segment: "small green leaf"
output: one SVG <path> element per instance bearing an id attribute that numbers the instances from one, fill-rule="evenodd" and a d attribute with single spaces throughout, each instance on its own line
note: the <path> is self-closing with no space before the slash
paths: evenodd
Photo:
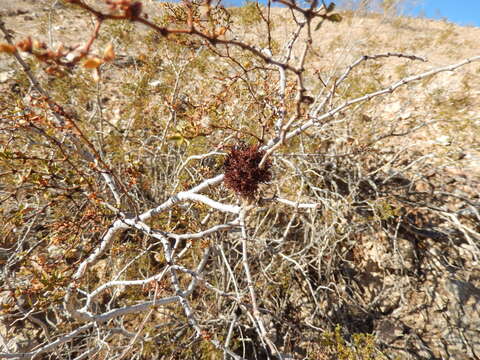
<path id="1" fill-rule="evenodd" d="M 332 22 L 341 22 L 342 20 L 342 18 L 340 14 L 336 13 L 329 15 L 325 18 L 328 18 L 326 19 Z"/>
<path id="2" fill-rule="evenodd" d="M 168 140 L 176 142 L 177 146 L 180 146 L 185 143 L 188 145 L 190 144 L 190 140 L 189 142 L 182 134 L 178 133 L 177 133 L 173 135 L 168 137 Z"/>
<path id="3" fill-rule="evenodd" d="M 319 30 L 322 25 L 324 21 L 324 19 L 322 18 L 315 28 L 314 31 L 315 31 Z"/>
<path id="4" fill-rule="evenodd" d="M 334 10 L 336 6 L 336 4 L 332 2 L 331 2 L 326 9 L 327 14 L 328 13 Z"/>

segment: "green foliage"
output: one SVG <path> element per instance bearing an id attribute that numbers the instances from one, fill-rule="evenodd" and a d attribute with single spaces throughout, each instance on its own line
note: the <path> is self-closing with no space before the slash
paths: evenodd
<path id="1" fill-rule="evenodd" d="M 319 30 L 325 20 L 329 22 L 337 23 L 341 22 L 343 18 L 342 17 L 339 13 L 335 13 L 333 12 L 336 6 L 335 2 L 330 2 L 328 6 L 324 9 L 325 13 L 323 14 L 318 14 L 321 18 L 320 22 L 316 25 L 315 30 L 315 31 Z"/>
<path id="2" fill-rule="evenodd" d="M 320 341 L 320 346 L 324 348 L 322 351 L 324 356 L 330 359 L 349 360 L 377 360 L 385 359 L 387 358 L 376 349 L 375 342 L 375 338 L 372 334 L 356 333 L 352 335 L 350 340 L 348 343 L 342 334 L 342 327 L 338 324 L 332 332 L 324 332 Z"/>

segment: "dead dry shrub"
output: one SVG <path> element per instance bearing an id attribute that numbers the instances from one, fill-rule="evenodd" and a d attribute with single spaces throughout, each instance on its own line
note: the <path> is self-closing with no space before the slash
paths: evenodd
<path id="1" fill-rule="evenodd" d="M 425 62 L 423 56 L 394 52 L 364 54 L 345 66 L 318 71 L 319 52 L 312 43 L 324 27 L 341 25 L 342 16 L 331 2 L 300 7 L 295 2 L 278 1 L 291 9 L 280 14 L 292 27 L 287 40 L 273 31 L 280 23 L 272 8 L 249 3 L 244 9 L 229 9 L 209 2 L 153 3 L 134 1 L 95 2 L 68 0 L 59 10 L 52 1 L 50 11 L 73 32 L 90 16 L 95 20 L 79 47 L 69 42 L 55 45 L 46 38 L 15 38 L 2 21 L 1 28 L 6 40 L 0 46 L 3 55 L 14 58 L 20 69 L 0 97 L 0 193 L 2 204 L 0 213 L 1 313 L 1 358 L 86 358 L 191 359 L 210 358 L 265 359 L 270 358 L 381 359 L 407 353 L 422 357 L 419 342 L 434 355 L 438 350 L 424 341 L 428 336 L 403 319 L 400 330 L 417 337 L 403 348 L 382 338 L 381 329 L 422 284 L 454 273 L 461 281 L 476 277 L 465 270 L 478 259 L 479 224 L 478 173 L 446 173 L 449 158 L 416 145 L 418 133 L 436 123 L 425 119 L 383 121 L 374 112 L 385 105 L 379 98 L 392 98 L 396 90 L 477 61 L 480 57 L 390 80 L 378 73 L 383 61 Z"/>

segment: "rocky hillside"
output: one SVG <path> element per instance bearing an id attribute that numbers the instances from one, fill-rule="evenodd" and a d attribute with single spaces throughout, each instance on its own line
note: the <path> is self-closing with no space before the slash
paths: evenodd
<path id="1" fill-rule="evenodd" d="M 334 121 L 305 133 L 305 137 L 278 153 L 272 185 L 261 189 L 264 200 L 284 193 L 296 202 L 321 203 L 313 212 L 262 204 L 249 221 L 255 252 L 253 268 L 267 332 L 280 351 L 296 359 L 368 358 L 364 351 L 374 358 L 429 359 L 479 359 L 480 351 L 480 62 L 473 63 L 407 84 L 390 94 L 351 106 L 335 115 Z M 59 77 L 45 72 L 45 66 L 33 60 L 29 63 L 45 88 L 70 112 L 94 143 L 104 141 L 105 160 L 118 165 L 140 204 L 134 211 L 145 211 L 179 191 L 223 170 L 220 163 L 204 161 L 194 167 L 190 157 L 212 150 L 226 138 L 242 137 L 226 131 L 239 128 L 246 132 L 269 136 L 267 120 L 256 128 L 253 124 L 263 113 L 256 106 L 270 101 L 277 75 L 274 67 L 265 70 L 261 61 L 237 53 L 238 64 L 231 64 L 220 50 L 203 55 L 204 46 L 181 38 L 172 46 L 140 25 L 109 22 L 92 49 L 100 55 L 108 42 L 115 44 L 116 58 L 103 69 L 103 80 L 97 84 L 88 68 Z M 338 80 L 355 61 L 366 55 L 400 53 L 411 58 L 385 56 L 368 60 L 353 70 L 331 101 L 336 104 L 380 90 L 402 79 L 479 55 L 480 28 L 459 26 L 444 21 L 342 12 L 342 22 L 325 22 L 313 35 L 312 49 L 305 61 L 305 89 L 310 96 L 327 93 L 323 84 Z M 98 220 L 75 215 L 69 204 L 60 210 L 54 208 L 33 235 L 27 230 L 19 262 L 12 261 L 18 234 L 26 223 L 11 221 L 23 203 L 41 207 L 29 195 L 32 190 L 0 178 L 5 240 L 0 240 L 0 265 L 17 275 L 0 283 L 0 303 L 5 310 L 0 323 L 0 353 L 26 352 L 76 328 L 61 308 L 44 302 L 28 295 L 23 285 L 43 271 L 34 269 L 42 260 L 66 258 L 65 273 L 72 271 L 94 248 L 72 241 L 70 248 L 57 240 L 65 229 L 54 225 L 56 216 L 74 223 L 84 218 L 92 234 L 101 234 L 115 215 L 110 213 Z M 17 42 L 29 36 L 56 48 L 61 43 L 73 46 L 87 42 L 94 25 L 92 16 L 60 1 L 0 1 L 1 19 Z M 260 50 L 269 46 L 278 57 L 297 27 L 287 9 L 271 8 L 270 34 L 256 7 L 230 9 L 234 23 L 224 36 L 251 44 Z M 189 358 L 220 358 L 221 354 L 203 344 L 197 355 L 181 326 L 169 332 L 158 326 L 178 321 L 180 311 L 173 307 L 142 321 L 146 337 L 135 351 L 141 358 L 164 358 L 168 355 Z M 240 247 L 233 232 L 198 245 L 193 242 L 178 247 L 198 251 L 184 261 L 191 267 L 205 247 L 212 246 L 212 258 L 202 276 L 226 292 L 235 292 L 229 273 L 241 270 Z M 13 112 L 12 100 L 23 102 L 33 90 L 13 57 L 0 53 L 0 137 L 8 144 L 7 128 L 1 121 Z M 191 295 L 194 309 L 208 318 L 202 326 L 223 342 L 235 307 L 204 287 Z M 132 231 L 121 236 L 121 243 L 91 269 L 88 290 L 113 278 L 112 270 L 130 266 L 112 254 L 125 254 L 133 262 L 143 237 Z M 173 211 L 152 225 L 175 231 L 195 232 L 205 228 L 193 224 L 200 214 L 208 221 L 226 221 L 202 208 L 191 208 L 188 216 Z M 237 355 L 253 360 L 261 341 L 255 338 L 245 310 L 238 320 L 240 333 L 230 345 Z M 123 288 L 98 300 L 98 312 L 139 300 L 139 296 Z M 156 272 L 165 259 L 157 252 L 128 275 Z M 169 22 L 165 5 L 144 1 L 149 19 Z M 117 332 L 135 332 L 140 320 L 127 317 Z M 163 353 L 154 347 L 164 344 L 173 332 L 180 345 Z M 135 342 L 112 335 L 107 340 L 113 347 Z M 292 49 L 292 63 L 301 56 L 302 47 Z M 266 71 L 260 74 L 238 70 L 242 66 Z M 168 105 L 178 113 L 176 120 L 168 120 Z M 232 198 L 224 189 L 214 194 L 223 200 Z M 239 92 L 235 78 L 251 84 Z M 0 172 L 5 174 L 11 170 L 5 159 L 0 165 Z M 293 75 L 287 80 L 287 93 L 296 86 Z M 14 284 L 19 293 L 14 302 L 9 284 Z M 297 161 L 292 152 L 313 155 Z M 226 260 L 224 250 L 233 267 L 217 265 Z M 98 356 L 111 354 L 99 345 Z M 61 304 L 61 290 L 51 304 Z M 66 279 L 57 283 L 58 289 L 69 285 Z M 138 171 L 138 184 L 129 177 Z M 101 111 L 103 123 L 94 122 Z M 152 170 L 160 161 L 165 168 Z M 229 86 L 213 80 L 231 81 Z M 302 31 L 299 43 L 307 37 Z M 160 138 L 166 145 L 156 146 Z"/>

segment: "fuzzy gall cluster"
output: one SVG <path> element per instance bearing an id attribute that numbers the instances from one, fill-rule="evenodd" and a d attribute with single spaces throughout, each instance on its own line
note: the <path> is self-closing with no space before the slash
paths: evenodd
<path id="1" fill-rule="evenodd" d="M 265 152 L 259 150 L 259 145 L 241 145 L 232 147 L 224 163 L 225 173 L 224 182 L 226 187 L 234 191 L 241 196 L 245 198 L 252 199 L 256 192 L 260 183 L 264 183 L 270 181 L 272 176 L 270 169 L 272 164 L 268 159 L 262 168 L 258 166 Z"/>

